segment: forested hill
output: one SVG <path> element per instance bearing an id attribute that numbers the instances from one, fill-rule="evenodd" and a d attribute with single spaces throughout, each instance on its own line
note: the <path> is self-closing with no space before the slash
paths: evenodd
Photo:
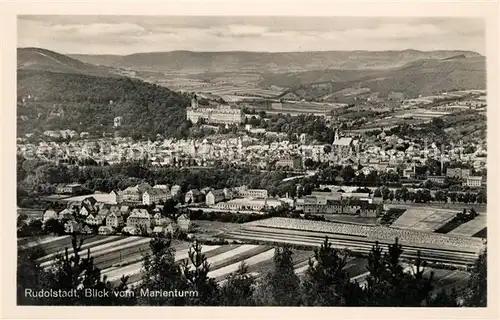
<path id="1" fill-rule="evenodd" d="M 167 136 L 180 136 L 188 124 L 184 121 L 185 117 L 185 109 L 189 103 L 189 97 L 156 85 L 126 78 L 112 78 L 44 71 L 18 70 L 17 80 L 18 100 L 18 136 L 30 132 L 42 132 L 46 130 L 54 130 L 69 129 L 78 131 L 97 132 L 113 132 L 113 118 L 119 116 L 123 117 L 121 131 L 130 135 L 137 135 L 146 136 L 154 134 L 163 134 Z"/>

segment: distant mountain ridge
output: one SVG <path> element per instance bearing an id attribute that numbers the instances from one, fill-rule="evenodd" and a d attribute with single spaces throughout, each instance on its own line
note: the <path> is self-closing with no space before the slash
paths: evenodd
<path id="1" fill-rule="evenodd" d="M 157 70 L 167 72 L 193 73 L 214 72 L 278 72 L 301 71 L 324 69 L 347 69 L 351 70 L 370 69 L 383 69 L 400 67 L 412 61 L 427 59 L 444 59 L 455 56 L 462 55 L 467 58 L 476 57 L 483 57 L 479 54 L 471 51 L 431 51 L 427 52 L 415 50 L 391 51 L 327 51 L 305 52 L 254 52 L 244 51 L 210 52 L 177 51 L 163 52 L 138 53 L 127 55 L 93 55 L 71 54 L 69 56 L 88 63 L 118 68 L 128 68 L 138 70 Z"/>
<path id="2" fill-rule="evenodd" d="M 97 66 L 89 63 L 83 62 L 79 60 L 50 50 L 39 48 L 30 47 L 28 48 L 17 48 L 17 69 L 22 70 L 31 70 L 46 71 L 62 73 L 80 74 L 87 75 L 111 77 L 117 77 L 117 75 L 113 73 L 111 68 L 103 66 Z"/>

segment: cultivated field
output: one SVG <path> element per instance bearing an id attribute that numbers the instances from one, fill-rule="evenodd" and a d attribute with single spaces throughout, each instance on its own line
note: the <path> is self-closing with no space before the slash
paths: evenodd
<path id="1" fill-rule="evenodd" d="M 108 281 L 117 284 L 124 275 L 129 277 L 128 284 L 135 285 L 140 283 L 143 255 L 149 252 L 148 242 L 150 238 L 113 236 L 91 236 L 86 238 L 80 255 L 86 256 L 88 248 L 95 258 L 95 262 L 102 271 L 102 275 L 106 277 Z M 202 251 L 206 256 L 211 268 L 209 276 L 222 284 L 229 275 L 237 270 L 241 262 L 245 262 L 251 274 L 255 276 L 259 276 L 272 269 L 274 252 L 275 248 L 271 245 L 259 244 L 230 244 L 228 245 L 202 245 Z M 36 244 L 48 253 L 38 260 L 48 269 L 58 254 L 63 254 L 65 249 L 71 247 L 69 235 L 60 237 L 52 237 Z M 345 268 L 351 279 L 363 284 L 367 275 L 367 259 L 359 257 L 350 257 Z M 435 274 L 435 278 L 446 286 L 452 285 L 458 287 L 462 286 L 468 277 L 468 272 L 432 269 Z M 300 275 L 305 273 L 308 268 L 308 261 L 313 255 L 312 250 L 299 250 L 293 249 L 293 261 L 295 272 Z M 173 246 L 176 252 L 175 261 L 179 263 L 188 258 L 189 243 L 174 241 Z"/>
<path id="2" fill-rule="evenodd" d="M 433 232 L 441 227 L 451 220 L 452 220 L 456 213 L 455 211 L 442 209 L 428 208 L 409 208 L 390 226 L 392 227 L 406 229 L 420 230 L 421 231 Z"/>
<path id="3" fill-rule="evenodd" d="M 405 247 L 404 258 L 415 259 L 418 250 L 426 260 L 436 262 L 463 266 L 473 262 L 483 247 L 483 243 L 481 239 L 454 236 L 379 226 L 368 226 L 328 222 L 329 223 L 315 221 L 285 218 L 272 218 L 244 224 L 240 231 L 227 233 L 226 238 L 263 243 L 286 243 L 314 247 L 320 245 L 326 235 L 334 246 L 340 248 L 346 248 L 353 251 L 364 254 L 368 253 L 376 241 L 384 245 L 393 243 L 396 238 Z"/>
<path id="4" fill-rule="evenodd" d="M 453 235 L 464 236 L 472 236 L 474 235 L 483 229 L 487 227 L 487 222 L 486 215 L 480 215 L 475 218 L 474 219 L 459 226 L 447 234 Z"/>

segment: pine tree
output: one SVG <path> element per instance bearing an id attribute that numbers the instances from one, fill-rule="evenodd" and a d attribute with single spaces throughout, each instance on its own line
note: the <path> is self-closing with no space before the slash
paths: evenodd
<path id="1" fill-rule="evenodd" d="M 238 270 L 234 273 L 229 276 L 226 282 L 221 289 L 221 297 L 222 305 L 229 306 L 254 306 L 255 302 L 253 296 L 254 293 L 255 279 L 252 275 L 248 274 L 248 267 L 243 261 L 239 266 Z"/>
<path id="2" fill-rule="evenodd" d="M 259 282 L 259 287 L 256 293 L 256 299 L 259 305 L 272 306 L 297 306 L 301 304 L 300 287 L 300 280 L 294 271 L 294 267 L 292 257 L 293 251 L 287 246 L 282 247 L 278 247 L 275 249 L 274 260 L 274 266 L 273 270 L 266 274 Z"/>
<path id="3" fill-rule="evenodd" d="M 202 247 L 196 240 L 190 248 L 188 253 L 189 259 L 183 261 L 182 270 L 187 283 L 188 290 L 196 291 L 199 295 L 195 298 L 191 298 L 185 302 L 190 305 L 194 305 L 215 306 L 219 304 L 220 300 L 220 296 L 219 287 L 213 278 L 207 277 L 210 270 L 210 266 L 205 255 L 202 252 Z"/>
<path id="4" fill-rule="evenodd" d="M 320 248 L 314 251 L 314 260 L 309 258 L 309 267 L 302 283 L 302 287 L 305 305 L 316 306 L 332 306 L 355 305 L 359 303 L 361 290 L 358 284 L 350 282 L 350 278 L 348 274 L 344 269 L 347 263 L 349 256 L 349 252 L 342 252 L 332 247 L 331 243 L 328 242 L 327 236 Z"/>
<path id="5" fill-rule="evenodd" d="M 80 240 L 74 232 L 71 239 L 74 252 L 70 255 L 66 247 L 64 255 L 57 258 L 45 282 L 46 289 L 61 290 L 67 291 L 74 290 L 78 292 L 77 296 L 70 298 L 66 297 L 47 299 L 46 303 L 52 305 L 135 305 L 135 298 L 131 297 L 125 298 L 121 298 L 116 294 L 128 290 L 127 283 L 128 277 L 122 277 L 119 285 L 115 288 L 105 277 L 101 278 L 101 270 L 94 265 L 94 261 L 90 254 L 90 249 L 87 250 L 87 257 L 81 257 L 80 253 L 84 240 L 83 236 Z M 99 292 L 106 292 L 108 297 L 99 297 L 93 294 L 86 294 L 87 291 L 95 290 Z"/>
<path id="6" fill-rule="evenodd" d="M 388 252 L 382 254 L 382 250 L 377 242 L 373 247 L 369 255 L 367 268 L 370 274 L 367 278 L 367 284 L 365 288 L 365 304 L 372 306 L 413 307 L 421 306 L 429 296 L 432 289 L 433 273 L 428 278 L 424 277 L 425 267 L 426 263 L 420 258 L 420 252 L 417 253 L 417 259 L 413 262 L 412 272 L 405 272 L 400 260 L 403 250 L 396 237 L 395 243 L 389 245 Z"/>
<path id="7" fill-rule="evenodd" d="M 184 297 L 167 297 L 148 295 L 141 295 L 139 291 L 154 291 L 158 290 L 175 292 L 175 290 L 181 291 L 187 288 L 185 280 L 183 279 L 180 267 L 175 262 L 175 250 L 171 245 L 171 238 L 166 238 L 156 237 L 151 240 L 149 245 L 151 250 L 150 254 L 145 255 L 141 272 L 141 285 L 137 288 L 140 305 L 158 306 L 163 305 L 184 305 L 185 301 Z"/>
<path id="8" fill-rule="evenodd" d="M 467 290 L 464 298 L 464 305 L 468 307 L 487 307 L 487 247 L 481 253 L 472 268 L 471 273 L 467 286 Z"/>

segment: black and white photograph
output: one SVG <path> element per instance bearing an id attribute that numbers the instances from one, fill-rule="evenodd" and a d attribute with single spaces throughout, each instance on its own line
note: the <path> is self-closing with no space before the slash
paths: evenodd
<path id="1" fill-rule="evenodd" d="M 18 306 L 126 306 L 353 307 L 486 308 L 493 301 L 487 301 L 487 161 L 487 59 L 486 20 L 480 17 L 324 16 L 173 15 L 160 12 L 156 15 L 26 15 L 17 15 L 16 85 L 17 253 L 15 300 Z"/>

